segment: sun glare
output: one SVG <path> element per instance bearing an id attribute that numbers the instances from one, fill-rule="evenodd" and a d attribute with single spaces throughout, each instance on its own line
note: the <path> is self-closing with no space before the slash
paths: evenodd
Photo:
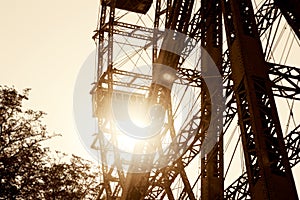
<path id="1" fill-rule="evenodd" d="M 147 109 L 145 104 L 141 103 L 137 103 L 135 104 L 130 104 L 128 109 L 130 120 L 137 126 L 141 128 L 144 128 L 150 125 L 151 121 L 148 110 Z"/>

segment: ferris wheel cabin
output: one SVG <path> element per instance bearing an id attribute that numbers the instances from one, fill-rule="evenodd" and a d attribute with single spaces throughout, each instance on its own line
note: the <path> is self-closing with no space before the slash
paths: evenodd
<path id="1" fill-rule="evenodd" d="M 129 11 L 132 12 L 144 14 L 148 13 L 147 12 L 150 8 L 152 4 L 153 0 L 116 0 L 116 8 Z M 105 4 L 109 6 L 110 6 L 111 2 L 112 1 L 106 0 L 102 0 L 101 3 L 102 5 Z"/>

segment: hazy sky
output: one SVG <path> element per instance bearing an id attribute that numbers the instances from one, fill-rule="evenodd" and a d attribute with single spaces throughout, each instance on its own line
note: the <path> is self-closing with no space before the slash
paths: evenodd
<path id="1" fill-rule="evenodd" d="M 74 132 L 72 98 L 76 77 L 82 64 L 95 47 L 92 36 L 97 24 L 98 0 L 93 0 L 89 1 L 83 0 L 70 1 L 52 0 L 29 0 L 23 1 L 12 0 L 8 1 L 1 1 L 0 8 L 0 31 L 1 35 L 0 40 L 0 85 L 14 86 L 19 90 L 26 88 L 32 88 L 30 95 L 30 99 L 27 104 L 32 109 L 45 111 L 48 114 L 44 120 L 47 125 L 50 132 L 62 133 L 65 136 L 53 140 L 54 147 L 58 148 L 63 145 L 63 149 L 69 153 L 74 152 L 80 155 L 80 144 L 77 136 Z"/>
<path id="2" fill-rule="evenodd" d="M 96 29 L 99 0 L 78 0 L 74 1 L 68 0 L 32 0 L 20 1 L 14 0 L 4 1 L 2 0 L 0 4 L 0 70 L 0 85 L 14 86 L 20 91 L 25 88 L 32 88 L 30 94 L 30 98 L 26 105 L 30 108 L 48 113 L 44 121 L 47 124 L 49 132 L 61 133 L 64 136 L 52 140 L 51 144 L 53 148 L 60 149 L 67 153 L 74 153 L 80 156 L 87 158 L 89 154 L 82 152 L 83 148 L 76 133 L 73 115 L 73 92 L 76 78 L 81 67 L 87 57 L 94 50 L 95 45 L 92 39 L 93 31 Z M 295 176 L 296 181 L 299 182 L 299 178 Z M 299 164 L 296 168 L 300 171 Z"/>

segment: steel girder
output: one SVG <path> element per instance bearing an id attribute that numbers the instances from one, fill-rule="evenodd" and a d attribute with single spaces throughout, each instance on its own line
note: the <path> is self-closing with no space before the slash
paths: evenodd
<path id="1" fill-rule="evenodd" d="M 224 198 L 227 199 L 236 200 L 240 200 L 251 199 L 249 187 L 248 177 L 246 172 L 245 172 L 235 181 L 229 186 L 228 186 L 224 192 Z M 285 137 L 285 144 L 288 151 L 288 154 L 290 165 L 292 168 L 300 162 L 300 125 L 299 125 Z"/>
<path id="2" fill-rule="evenodd" d="M 170 167 L 165 169 L 152 172 L 150 179 L 150 185 L 147 193 L 148 193 L 147 199 L 161 198 L 166 195 L 165 189 L 164 185 L 168 185 L 167 189 L 169 194 L 171 192 L 169 187 L 171 187 L 170 185 L 175 179 L 179 173 L 178 167 L 176 167 L 176 162 L 173 167 Z M 236 107 L 236 103 L 232 88 L 231 72 L 229 56 L 229 51 L 227 50 L 223 55 L 222 67 L 224 79 L 224 87 L 226 91 L 226 104 L 224 130 L 224 135 L 237 112 Z M 276 20 L 279 15 L 277 11 L 273 1 L 267 1 L 257 10 L 256 17 L 260 34 L 261 35 L 270 28 L 269 24 L 271 24 Z M 180 68 L 179 66 L 177 75 L 182 82 L 182 84 L 188 84 L 191 86 L 201 87 L 201 73 L 195 70 Z M 202 135 L 198 133 L 198 135 L 192 143 L 186 152 L 181 158 L 183 161 L 185 167 L 197 156 L 200 151 L 201 147 L 201 139 Z M 200 29 L 201 25 L 200 9 L 193 17 L 190 23 L 189 36 L 193 38 L 197 41 L 199 41 L 201 37 L 201 33 Z M 196 114 L 191 121 L 189 126 L 183 132 L 187 131 L 196 133 L 199 131 L 197 127 L 193 127 L 193 124 L 197 124 L 201 117 Z M 184 50 L 186 55 L 193 47 L 191 43 L 191 46 L 187 45 L 187 49 Z M 186 196 L 186 192 L 183 190 L 180 199 L 184 199 Z M 168 184 L 160 184 L 165 182 Z"/>
<path id="3" fill-rule="evenodd" d="M 249 184 L 251 198 L 256 199 L 297 199 L 297 192 L 284 143 L 278 115 L 273 93 L 270 84 L 269 76 L 253 11 L 251 0 L 239 0 L 237 1 L 229 0 L 223 2 L 224 19 L 232 71 L 233 89 L 236 97 L 241 135 Z"/>
<path id="4" fill-rule="evenodd" d="M 168 193 L 169 196 L 172 196 L 170 186 L 182 169 L 182 167 L 187 166 L 190 161 L 195 157 L 201 148 L 201 144 L 200 140 L 196 140 L 186 153 L 182 158 L 183 162 L 182 165 L 178 164 L 177 166 L 175 163 L 174 167 L 166 169 L 163 173 L 157 171 L 155 174 L 160 177 L 166 176 L 173 177 L 170 179 L 164 179 L 163 183 L 165 182 L 165 184 L 158 184 L 162 186 L 162 190 L 158 190 L 158 194 L 160 194 L 165 188 L 165 193 Z M 227 65 L 227 67 L 223 67 L 224 71 L 224 76 L 227 81 L 225 86 L 227 93 L 229 97 L 227 102 L 228 108 L 226 111 L 225 125 L 229 125 L 234 116 L 235 116 L 236 110 L 234 94 L 232 92 L 232 80 L 230 79 L 231 73 L 230 66 L 230 62 L 228 58 L 226 62 L 226 52 L 224 56 L 225 60 L 222 66 Z M 266 1 L 258 11 L 257 14 L 258 27 L 262 32 L 266 31 L 270 24 L 278 17 L 278 13 L 272 1 Z M 198 76 L 193 76 L 198 73 L 196 72 L 192 75 L 183 73 L 184 69 L 179 68 L 179 72 L 183 77 L 183 78 L 192 82 L 191 84 L 199 84 L 196 86 L 201 86 L 201 78 Z M 279 96 L 292 98 L 298 94 L 294 93 L 296 95 L 286 95 L 286 92 L 282 92 L 288 88 L 282 88 L 278 87 L 278 91 Z M 190 127 L 186 130 L 198 132 L 197 128 L 192 128 L 194 123 L 191 121 Z M 193 27 L 196 27 L 194 32 L 197 38 L 197 27 L 199 29 L 199 23 L 194 23 Z M 297 87 L 293 87 L 292 91 L 297 92 Z M 195 122 L 199 119 L 196 115 L 194 118 Z M 118 32 L 120 33 L 115 32 L 115 34 L 128 34 L 126 33 Z M 277 72 L 273 72 L 279 77 L 281 75 Z M 161 181 L 163 179 L 156 179 Z M 148 190 L 147 193 L 152 191 Z M 124 24 L 119 26 L 125 26 Z M 198 20 L 201 18 L 197 18 Z M 294 84 L 290 84 L 294 86 Z M 158 195 L 154 195 L 157 197 Z M 287 90 L 290 91 L 290 89 Z"/>

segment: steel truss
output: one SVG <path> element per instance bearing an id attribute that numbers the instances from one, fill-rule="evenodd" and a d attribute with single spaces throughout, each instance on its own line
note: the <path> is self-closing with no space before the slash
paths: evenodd
<path id="1" fill-rule="evenodd" d="M 251 199 L 250 191 L 249 186 L 248 177 L 246 173 L 243 173 L 240 177 L 229 186 L 224 192 L 224 198 L 227 199 L 235 199 L 239 200 L 246 199 Z M 300 150 L 299 152 L 300 146 L 300 125 L 299 125 L 285 137 L 285 144 L 288 151 L 288 154 L 290 165 L 292 168 L 300 162 Z"/>
<path id="2" fill-rule="evenodd" d="M 300 161 L 300 148 L 299 125 L 283 140 L 276 107 L 274 100 L 274 96 L 296 100 L 300 100 L 300 68 L 265 62 L 265 53 L 262 48 L 259 37 L 268 32 L 282 12 L 285 18 L 299 38 L 299 7 L 290 5 L 300 5 L 297 0 L 289 0 L 287 5 L 279 0 L 268 0 L 263 3 L 254 15 L 252 5 L 250 0 L 201 1 L 201 7 L 191 16 L 194 1 L 182 0 L 157 0 L 153 28 L 121 22 L 115 19 L 115 1 L 102 1 L 99 28 L 93 38 L 99 41 L 98 59 L 99 57 L 98 83 L 94 91 L 94 101 L 99 103 L 100 99 L 112 97 L 114 86 L 129 87 L 139 90 L 150 91 L 149 96 L 157 97 L 161 91 L 165 91 L 166 97 L 170 91 L 158 85 L 151 84 L 151 76 L 120 70 L 113 68 L 113 35 L 129 36 L 149 42 L 143 47 L 153 46 L 153 63 L 167 64 L 177 70 L 177 74 L 180 84 L 202 88 L 201 109 L 195 114 L 178 135 L 179 138 L 188 135 L 195 135 L 186 150 L 173 165 L 160 169 L 152 169 L 149 173 L 139 174 L 126 174 L 120 165 L 121 161 L 117 161 L 113 167 L 109 168 L 103 164 L 103 183 L 98 195 L 110 199 L 162 199 L 166 197 L 170 199 L 197 199 L 193 191 L 196 183 L 190 183 L 185 169 L 200 152 L 210 118 L 210 114 L 204 115 L 204 111 L 209 109 L 209 96 L 200 71 L 183 68 L 182 64 L 196 42 L 201 41 L 202 46 L 206 49 L 214 60 L 223 76 L 223 83 L 226 96 L 226 108 L 224 115 L 223 130 L 215 130 L 220 133 L 220 142 L 202 159 L 201 172 L 196 182 L 201 181 L 201 199 L 285 199 L 288 192 L 290 199 L 297 199 L 297 194 L 290 169 Z M 238 112 L 247 169 L 247 173 L 244 173 L 223 192 L 223 152 L 222 137 L 228 130 L 234 118 Z M 158 51 L 156 41 L 162 36 L 162 32 L 152 30 L 161 26 L 163 20 L 165 27 L 185 34 L 194 39 L 186 43 L 181 56 L 175 55 L 168 52 Z M 222 24 L 221 15 L 223 13 L 228 45 L 229 49 L 222 54 Z M 175 196 L 171 185 L 179 177 L 184 186 L 179 196 Z M 98 147 L 102 159 L 106 158 L 104 138 L 100 133 L 98 139 L 100 143 Z M 95 110 L 103 116 L 98 124 L 109 124 L 108 117 L 100 107 L 96 106 Z M 139 79 L 149 83 L 149 87 L 139 84 Z M 170 149 L 168 154 L 171 158 L 176 152 Z M 247 55 L 252 55 L 256 51 L 256 57 L 252 59 Z M 179 146 L 187 145 L 185 140 Z M 211 185 L 218 185 L 217 189 Z M 117 156 L 117 150 L 113 150 Z M 172 120 L 170 116 L 170 125 Z"/>

